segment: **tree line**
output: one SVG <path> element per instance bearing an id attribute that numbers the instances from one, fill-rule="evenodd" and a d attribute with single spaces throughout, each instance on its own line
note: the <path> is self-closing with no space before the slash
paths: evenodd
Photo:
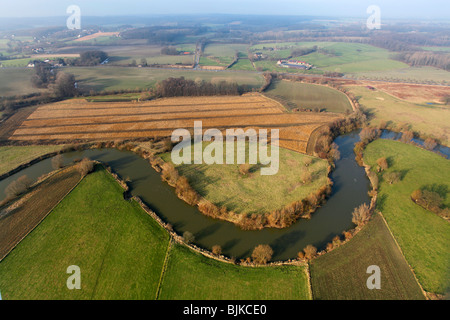
<path id="1" fill-rule="evenodd" d="M 59 72 L 51 65 L 45 62 L 37 62 L 34 67 L 34 73 L 31 78 L 32 86 L 39 88 L 48 88 L 54 97 L 60 98 L 71 97 L 75 96 L 77 92 L 75 77 L 73 74 L 63 72 Z"/>
<path id="2" fill-rule="evenodd" d="M 448 54 L 438 52 L 418 51 L 415 52 L 404 52 L 398 53 L 393 56 L 394 59 L 404 62 L 412 66 L 430 66 L 443 69 L 450 72 L 450 55 Z"/>
<path id="3" fill-rule="evenodd" d="M 224 81 L 219 82 L 217 84 L 205 81 L 197 81 L 185 79 L 184 77 L 176 78 L 171 77 L 162 81 L 157 84 L 155 92 L 157 97 L 195 96 L 201 96 L 224 95 L 239 95 L 249 91 L 249 87 L 245 85 L 241 86 L 235 83 L 231 83 Z"/>

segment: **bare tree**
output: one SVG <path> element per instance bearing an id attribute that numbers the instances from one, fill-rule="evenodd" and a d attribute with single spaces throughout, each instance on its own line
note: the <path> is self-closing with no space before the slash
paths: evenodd
<path id="1" fill-rule="evenodd" d="M 424 146 L 426 149 L 431 151 L 434 150 L 437 145 L 436 141 L 435 140 L 431 138 L 427 138 L 424 142 Z"/>
<path id="2" fill-rule="evenodd" d="M 401 137 L 400 141 L 404 143 L 411 143 L 411 142 L 414 137 L 414 136 L 413 132 L 409 131 L 406 131 L 402 133 L 402 137 Z"/>
<path id="3" fill-rule="evenodd" d="M 308 245 L 303 249 L 304 253 L 306 259 L 310 260 L 316 256 L 317 252 L 317 248 L 312 245 Z"/>
<path id="4" fill-rule="evenodd" d="M 272 258 L 273 252 L 272 248 L 268 245 L 257 245 L 253 251 L 252 256 L 253 261 L 258 264 L 266 264 Z"/>
<path id="5" fill-rule="evenodd" d="M 378 165 L 380 170 L 378 171 L 382 171 L 388 169 L 389 166 L 386 158 L 384 157 L 377 159 L 377 163 Z"/>
<path id="6" fill-rule="evenodd" d="M 23 193 L 28 189 L 29 189 L 32 183 L 32 181 L 25 175 L 20 177 L 17 180 L 13 181 L 6 187 L 5 192 L 6 196 L 11 199 Z"/>
<path id="7" fill-rule="evenodd" d="M 193 243 L 191 242 L 195 241 L 195 236 L 190 232 L 189 231 L 185 231 L 183 234 L 183 240 L 188 244 Z"/>
<path id="8" fill-rule="evenodd" d="M 213 254 L 218 256 L 222 253 L 222 249 L 220 245 L 214 245 L 212 248 L 212 252 Z"/>
<path id="9" fill-rule="evenodd" d="M 63 158 L 61 154 L 59 154 L 54 157 L 53 157 L 51 161 L 53 169 L 57 170 L 58 169 L 62 168 L 64 166 L 64 162 Z"/>
<path id="10" fill-rule="evenodd" d="M 360 207 L 355 208 L 352 214 L 352 222 L 357 225 L 361 226 L 368 222 L 370 218 L 370 213 L 369 206 L 365 203 L 359 206 Z"/>
<path id="11" fill-rule="evenodd" d="M 94 162 L 88 159 L 89 158 L 84 158 L 83 160 L 79 162 L 76 166 L 77 171 L 81 174 L 82 177 L 86 176 L 88 174 L 93 171 L 94 167 Z"/>

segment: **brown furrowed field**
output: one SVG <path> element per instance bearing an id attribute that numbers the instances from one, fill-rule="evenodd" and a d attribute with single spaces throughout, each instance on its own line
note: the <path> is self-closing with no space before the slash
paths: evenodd
<path id="1" fill-rule="evenodd" d="M 45 218 L 50 211 L 80 180 L 80 174 L 72 166 L 59 172 L 48 178 L 36 186 L 28 193 L 18 200 L 7 207 L 1 208 L 0 213 L 0 261 L 32 230 Z"/>
<path id="2" fill-rule="evenodd" d="M 85 36 L 75 40 L 75 42 L 80 42 L 90 40 L 92 40 L 99 37 L 106 36 L 118 36 L 119 34 L 119 32 L 97 32 L 97 33 Z"/>
<path id="3" fill-rule="evenodd" d="M 421 103 L 431 102 L 438 103 L 442 103 L 443 98 L 450 95 L 450 87 L 446 86 L 426 85 L 382 82 L 377 82 L 363 81 L 364 84 L 372 86 L 393 96 L 400 99 L 410 101 L 408 102 Z"/>
<path id="4" fill-rule="evenodd" d="M 171 135 L 173 130 L 180 128 L 192 129 L 195 121 L 202 121 L 203 130 L 214 128 L 222 130 L 238 128 L 271 129 L 280 129 L 280 146 L 300 152 L 306 152 L 309 139 L 312 132 L 317 128 L 337 118 L 335 114 L 317 113 L 304 113 L 288 114 L 283 112 L 283 107 L 276 102 L 257 94 L 240 96 L 187 97 L 167 98 L 144 102 L 88 102 L 83 99 L 74 99 L 46 105 L 40 107 L 28 117 L 9 139 L 16 140 L 101 140 L 130 139 L 148 137 L 167 137 Z"/>

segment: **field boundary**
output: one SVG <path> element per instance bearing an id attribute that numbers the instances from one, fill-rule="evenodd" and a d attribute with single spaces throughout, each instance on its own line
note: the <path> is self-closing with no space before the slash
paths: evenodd
<path id="1" fill-rule="evenodd" d="M 165 258 L 162 269 L 161 268 L 161 273 L 158 285 L 156 292 L 155 300 L 159 300 L 159 297 L 164 279 L 165 274 L 168 266 L 168 262 L 170 257 L 170 253 L 172 248 L 173 243 L 173 239 L 171 235 L 169 241 L 169 243 L 166 252 Z"/>
<path id="2" fill-rule="evenodd" d="M 307 279 L 307 284 L 309 293 L 311 300 L 315 300 L 314 299 L 312 287 L 312 283 L 310 269 L 310 264 L 311 263 L 307 262 L 305 267 L 305 271 Z"/>
<path id="3" fill-rule="evenodd" d="M 41 161 L 52 157 L 57 155 L 61 152 L 60 151 L 56 151 L 54 152 L 48 153 L 38 157 L 18 166 L 15 168 L 5 173 L 0 175 L 0 181 L 16 173 Z"/>
<path id="4" fill-rule="evenodd" d="M 394 241 L 396 245 L 404 260 L 408 266 L 411 271 L 413 275 L 415 280 L 420 288 L 422 293 L 427 300 L 429 299 L 427 292 L 424 290 L 417 277 L 413 269 L 404 255 L 404 254 L 400 246 L 390 228 L 383 214 L 379 211 L 378 213 L 381 217 L 383 221 Z"/>

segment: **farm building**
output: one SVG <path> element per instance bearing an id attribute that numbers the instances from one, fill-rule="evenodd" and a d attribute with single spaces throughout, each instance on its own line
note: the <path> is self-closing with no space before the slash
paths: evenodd
<path id="1" fill-rule="evenodd" d="M 277 65 L 287 68 L 294 68 L 308 70 L 312 68 L 313 66 L 310 64 L 304 61 L 294 60 L 278 60 Z"/>

